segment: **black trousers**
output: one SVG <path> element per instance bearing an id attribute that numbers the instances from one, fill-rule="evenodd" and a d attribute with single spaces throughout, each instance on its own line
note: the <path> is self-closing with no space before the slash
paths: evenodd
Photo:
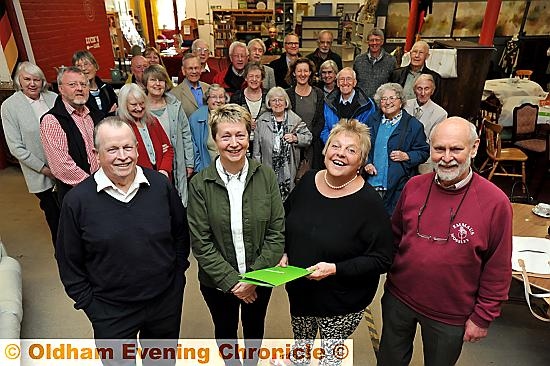
<path id="1" fill-rule="evenodd" d="M 200 290 L 211 314 L 215 330 L 215 336 L 226 365 L 240 365 L 241 363 L 238 356 L 232 347 L 236 343 L 240 311 L 245 347 L 248 349 L 259 348 L 264 334 L 266 313 L 272 290 L 271 288 L 257 286 L 256 290 L 257 294 L 257 299 L 251 304 L 246 304 L 231 293 L 225 293 L 219 290 L 201 285 Z M 252 359 L 245 357 L 244 361 L 244 365 L 257 365 L 257 352 Z"/>
<path id="2" fill-rule="evenodd" d="M 60 212 L 60 208 L 59 203 L 57 197 L 57 193 L 53 191 L 53 187 L 45 191 L 36 193 L 35 192 L 35 196 L 40 200 L 39 205 L 45 215 L 46 220 L 51 233 L 52 240 L 54 247 L 56 242 L 58 227 Z"/>
<path id="3" fill-rule="evenodd" d="M 142 303 L 111 304 L 94 298 L 91 304 L 83 310 L 91 321 L 97 346 L 112 349 L 114 353 L 102 359 L 103 365 L 135 365 L 135 358 L 138 347 L 137 343 L 138 333 L 141 347 L 158 347 L 164 352 L 162 359 L 156 360 L 148 357 L 142 358 L 144 365 L 174 365 L 176 361 L 172 352 L 177 345 L 179 337 L 185 279 L 182 273 L 178 273 L 172 285 L 163 293 L 155 298 Z"/>

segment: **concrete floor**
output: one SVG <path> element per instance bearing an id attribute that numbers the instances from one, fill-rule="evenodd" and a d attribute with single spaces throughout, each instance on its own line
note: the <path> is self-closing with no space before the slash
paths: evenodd
<path id="1" fill-rule="evenodd" d="M 28 193 L 20 170 L 15 166 L 0 171 L 0 235 L 9 253 L 21 263 L 23 270 L 24 317 L 22 325 L 22 338 L 92 338 L 91 327 L 83 312 L 74 310 L 71 300 L 67 297 L 59 280 L 48 229 L 35 197 Z M 531 316 L 527 307 L 521 304 L 507 303 L 503 306 L 502 316 L 491 325 L 488 338 L 481 342 L 465 345 L 458 365 L 537 366 L 550 365 L 550 324 L 537 321 Z M 198 289 L 196 261 L 192 260 L 192 267 L 188 270 L 181 329 L 181 338 L 212 338 L 213 329 L 207 308 Z M 266 328 L 266 338 L 291 338 L 287 296 L 283 288 L 276 288 L 269 307 Z M 375 357 L 364 320 L 352 337 L 354 341 L 354 365 L 375 365 Z M 380 330 L 380 289 L 371 307 L 378 330 Z M 421 340 L 417 337 L 412 365 L 422 365 Z M 521 295 L 520 288 L 515 286 L 515 291 Z"/>

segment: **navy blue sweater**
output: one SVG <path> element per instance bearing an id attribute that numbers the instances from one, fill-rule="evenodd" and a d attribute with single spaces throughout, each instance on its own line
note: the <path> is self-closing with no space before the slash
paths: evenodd
<path id="1" fill-rule="evenodd" d="M 175 189 L 163 175 L 148 169 L 143 169 L 145 175 L 151 185 L 142 184 L 134 198 L 128 204 L 118 201 L 103 191 L 97 192 L 97 185 L 92 175 L 66 194 L 63 204 L 56 247 L 56 255 L 61 279 L 67 293 L 75 302 L 75 308 L 79 309 L 88 306 L 94 297 L 112 304 L 146 301 L 159 295 L 171 286 L 177 274 L 182 275 L 189 266 L 188 257 L 190 250 L 189 236 L 185 210 Z"/>

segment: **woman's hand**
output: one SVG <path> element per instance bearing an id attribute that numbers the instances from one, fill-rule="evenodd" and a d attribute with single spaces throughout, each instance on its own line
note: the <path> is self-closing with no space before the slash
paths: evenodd
<path id="1" fill-rule="evenodd" d="M 46 176 L 52 179 L 55 179 L 55 177 L 51 171 L 49 167 L 45 166 L 43 166 L 39 172 Z"/>
<path id="2" fill-rule="evenodd" d="M 112 113 L 116 111 L 118 107 L 116 103 L 114 104 L 113 104 L 109 111 L 109 113 Z"/>
<path id="3" fill-rule="evenodd" d="M 295 143 L 299 142 L 298 141 L 297 135 L 293 134 L 285 134 L 283 137 L 283 138 L 286 142 L 290 144 Z"/>
<path id="4" fill-rule="evenodd" d="M 402 151 L 398 150 L 395 150 L 391 152 L 389 156 L 392 161 L 408 161 L 409 159 L 409 158 L 408 154 Z"/>
<path id="5" fill-rule="evenodd" d="M 315 265 L 308 268 L 306 269 L 309 271 L 313 271 L 307 278 L 312 280 L 316 280 L 318 281 L 323 279 L 331 275 L 337 274 L 336 273 L 336 265 L 333 263 L 320 262 Z"/>
<path id="6" fill-rule="evenodd" d="M 257 296 L 256 289 L 256 285 L 249 284 L 241 282 L 238 282 L 230 291 L 238 298 L 244 302 L 248 304 L 252 303 L 256 300 Z"/>
<path id="7" fill-rule="evenodd" d="M 367 174 L 372 175 L 377 175 L 377 171 L 374 165 L 370 163 L 363 167 Z"/>
<path id="8" fill-rule="evenodd" d="M 159 170 L 158 172 L 164 175 L 168 178 L 169 176 L 168 172 L 164 170 Z"/>
<path id="9" fill-rule="evenodd" d="M 288 257 L 286 253 L 283 253 L 283 254 L 278 264 L 278 266 L 283 267 L 287 267 L 288 265 Z"/>
<path id="10" fill-rule="evenodd" d="M 188 178 L 192 176 L 194 172 L 194 168 L 190 167 L 187 167 L 186 170 L 187 178 Z"/>
<path id="11" fill-rule="evenodd" d="M 163 154 L 167 152 L 170 146 L 167 144 L 162 144 L 162 150 Z"/>
<path id="12" fill-rule="evenodd" d="M 256 129 L 257 124 L 256 119 L 252 119 L 251 125 L 251 129 L 254 130 Z"/>

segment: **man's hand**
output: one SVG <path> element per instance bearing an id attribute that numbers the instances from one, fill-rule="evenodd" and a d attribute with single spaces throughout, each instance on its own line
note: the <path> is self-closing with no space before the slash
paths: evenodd
<path id="1" fill-rule="evenodd" d="M 192 176 L 194 172 L 194 168 L 190 167 L 187 167 L 186 170 L 187 178 L 188 178 Z"/>
<path id="2" fill-rule="evenodd" d="M 287 267 L 288 265 L 288 257 L 286 253 L 283 253 L 283 254 L 278 264 L 278 266 L 283 267 Z"/>
<path id="3" fill-rule="evenodd" d="M 256 290 L 256 286 L 254 285 L 241 282 L 238 282 L 230 291 L 238 298 L 248 304 L 252 303 L 256 300 L 257 296 Z"/>
<path id="4" fill-rule="evenodd" d="M 40 171 L 40 173 L 52 179 L 55 179 L 55 177 L 51 171 L 49 167 L 45 166 L 44 165 Z"/>
<path id="5" fill-rule="evenodd" d="M 336 265 L 333 263 L 320 262 L 315 265 L 308 268 L 306 269 L 309 271 L 314 271 L 309 275 L 307 277 L 308 279 L 315 280 L 321 280 L 327 277 L 336 273 Z"/>
<path id="6" fill-rule="evenodd" d="M 474 343 L 486 337 L 488 333 L 488 329 L 486 328 L 482 328 L 478 326 L 473 322 L 469 319 L 466 322 L 465 327 L 465 331 L 463 339 L 464 342 L 469 342 Z"/>
<path id="7" fill-rule="evenodd" d="M 390 153 L 390 159 L 393 161 L 399 161 L 397 162 L 404 161 L 408 161 L 409 159 L 409 157 L 407 153 L 399 150 L 395 150 Z"/>

